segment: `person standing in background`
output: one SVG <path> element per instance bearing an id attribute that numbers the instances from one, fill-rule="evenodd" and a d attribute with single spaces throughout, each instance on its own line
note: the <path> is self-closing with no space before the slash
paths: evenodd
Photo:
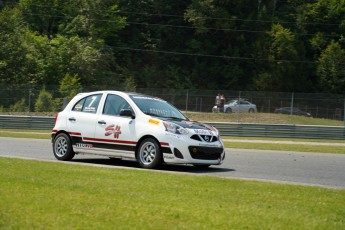
<path id="1" fill-rule="evenodd" d="M 221 95 L 218 93 L 215 100 L 216 107 L 216 111 L 219 112 L 220 112 L 221 100 Z"/>
<path id="2" fill-rule="evenodd" d="M 224 95 L 222 93 L 220 96 L 220 109 L 218 109 L 222 112 L 224 112 L 224 108 L 225 102 L 226 100 Z"/>

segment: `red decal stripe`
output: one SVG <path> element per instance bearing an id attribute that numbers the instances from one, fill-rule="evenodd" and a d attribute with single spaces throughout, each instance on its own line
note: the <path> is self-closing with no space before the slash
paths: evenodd
<path id="1" fill-rule="evenodd" d="M 96 138 L 84 137 L 83 140 L 90 141 L 101 142 L 114 143 L 125 144 L 132 145 L 136 145 L 137 143 L 138 142 L 130 141 L 114 140 L 104 139 Z"/>
<path id="2" fill-rule="evenodd" d="M 76 136 L 81 136 L 81 133 L 77 132 L 67 132 L 71 135 Z"/>

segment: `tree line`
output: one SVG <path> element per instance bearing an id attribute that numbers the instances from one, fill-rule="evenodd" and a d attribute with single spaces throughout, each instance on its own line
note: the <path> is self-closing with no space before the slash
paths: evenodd
<path id="1" fill-rule="evenodd" d="M 135 90 L 135 88 L 213 89 L 226 90 L 271 91 L 288 92 L 322 92 L 342 94 L 345 87 L 345 0 L 164 0 L 158 1 L 148 0 L 0 0 L 0 85 L 9 89 L 22 86 L 37 89 L 44 87 L 49 91 L 49 85 L 59 86 L 59 97 L 68 96 L 75 91 L 94 87 L 98 88 Z"/>

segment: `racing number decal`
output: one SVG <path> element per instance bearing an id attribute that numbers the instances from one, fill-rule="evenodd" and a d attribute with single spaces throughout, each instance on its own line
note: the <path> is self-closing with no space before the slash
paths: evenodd
<path id="1" fill-rule="evenodd" d="M 99 105 L 96 103 L 98 105 L 93 106 L 93 105 L 98 98 L 100 96 L 92 96 L 91 99 L 90 103 L 85 107 L 83 111 L 87 112 L 91 112 L 95 113 L 97 108 L 95 107 Z"/>
<path id="2" fill-rule="evenodd" d="M 91 107 L 93 103 L 94 103 L 97 98 L 97 96 L 93 96 L 92 99 L 92 100 L 88 106 L 89 107 Z"/>
<path id="3" fill-rule="evenodd" d="M 118 125 L 114 126 L 116 125 L 109 125 L 111 126 L 107 126 L 105 129 L 106 133 L 105 131 L 105 136 L 108 136 L 114 134 L 114 138 L 118 139 L 121 133 L 121 127 Z"/>

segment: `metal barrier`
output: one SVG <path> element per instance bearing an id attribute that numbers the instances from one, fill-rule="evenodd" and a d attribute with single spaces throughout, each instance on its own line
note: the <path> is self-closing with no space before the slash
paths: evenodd
<path id="1" fill-rule="evenodd" d="M 0 115 L 0 128 L 7 129 L 19 129 L 40 130 L 51 130 L 54 126 L 54 121 L 55 117 L 48 117 L 28 116 L 18 116 L 4 115 Z"/>
<path id="2" fill-rule="evenodd" d="M 230 123 L 212 122 L 208 122 L 208 124 L 212 125 L 218 129 L 221 135 L 226 136 L 260 137 L 276 137 L 299 138 L 322 139 L 326 139 L 345 140 L 345 127 L 335 126 L 318 126 L 296 125 L 285 125 L 263 124 L 252 124 Z M 54 125 L 54 117 L 23 116 L 0 115 L 0 128 L 11 129 L 20 129 L 43 130 L 51 130 Z"/>
<path id="3" fill-rule="evenodd" d="M 255 137 L 269 137 L 292 138 L 299 138 L 320 139 L 324 139 L 345 140 L 345 128 L 338 126 L 320 126 L 298 125 L 285 125 L 263 124 L 250 124 L 216 123 L 209 123 L 218 129 L 222 136 L 232 136 Z"/>

